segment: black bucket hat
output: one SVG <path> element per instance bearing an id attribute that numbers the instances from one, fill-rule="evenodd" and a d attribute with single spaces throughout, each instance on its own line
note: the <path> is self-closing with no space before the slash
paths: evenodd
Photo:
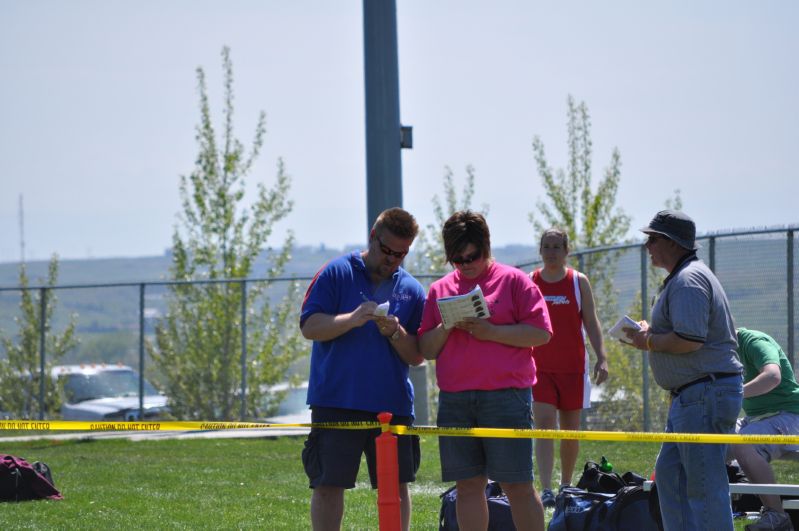
<path id="1" fill-rule="evenodd" d="M 640 229 L 643 233 L 650 234 L 654 233 L 662 235 L 672 240 L 682 247 L 689 250 L 695 250 L 699 247 L 695 242 L 696 232 L 695 224 L 692 219 L 681 211 L 669 210 L 664 210 L 657 213 L 650 222 L 648 226 Z"/>

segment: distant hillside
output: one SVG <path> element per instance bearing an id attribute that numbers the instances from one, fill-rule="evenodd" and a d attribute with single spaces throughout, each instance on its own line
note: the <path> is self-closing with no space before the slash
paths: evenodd
<path id="1" fill-rule="evenodd" d="M 147 257 L 63 260 L 59 260 L 59 284 L 77 284 L 123 282 L 134 282 L 162 280 L 169 267 L 169 256 L 151 256 Z M 0 263 L 0 286 L 9 287 L 17 285 L 19 272 L 17 263 Z M 47 276 L 48 261 L 31 261 L 26 264 L 28 276 L 32 285 L 41 283 Z"/>
<path id="2" fill-rule="evenodd" d="M 767 235 L 760 237 L 725 238 L 716 243 L 716 272 L 726 289 L 737 325 L 763 330 L 773 335 L 782 345 L 788 344 L 786 276 L 787 264 L 785 237 Z M 127 287 L 62 289 L 55 293 L 59 304 L 51 326 L 57 331 L 62 329 L 72 315 L 76 316 L 78 335 L 82 343 L 67 361 L 122 361 L 135 364 L 138 356 L 139 298 L 138 285 Z M 166 280 L 169 274 L 170 256 L 155 257 L 67 260 L 60 262 L 59 285 L 116 283 L 133 283 Z M 641 258 L 639 246 L 620 252 L 613 276 L 613 289 L 619 314 L 626 313 L 640 296 L 640 278 Z M 309 278 L 327 261 L 343 253 L 344 249 L 304 246 L 295 248 L 285 276 Z M 17 333 L 14 319 L 17 315 L 20 296 L 18 290 L 0 292 L 0 330 L 9 335 Z M 493 249 L 498 261 L 510 264 L 533 263 L 538 259 L 537 247 L 513 245 Z M 162 315 L 166 307 L 166 287 L 148 286 L 145 293 L 145 310 L 147 333 L 151 332 L 152 319 Z M 13 287 L 17 284 L 18 266 L 12 263 L 0 264 L 0 287 Z M 32 284 L 38 284 L 46 274 L 47 262 L 41 261 L 27 264 Z M 278 283 L 268 289 L 271 297 L 281 297 L 286 291 L 286 283 Z M 794 267 L 795 308 L 799 300 L 799 268 Z M 262 256 L 252 277 L 261 276 L 267 262 Z M 700 257 L 708 261 L 708 245 L 700 249 Z M 794 248 L 794 262 L 799 261 L 799 248 Z M 794 322 L 795 337 L 799 337 L 799 330 Z M 592 278 L 593 283 L 598 286 L 598 279 Z M 428 284 L 431 279 L 424 279 L 423 284 Z M 649 292 L 647 301 L 655 294 Z"/>
<path id="3" fill-rule="evenodd" d="M 168 280 L 171 257 L 167 254 L 149 257 L 67 260 L 59 261 L 59 286 L 75 286 L 126 283 L 135 284 L 130 286 L 102 287 L 76 287 L 58 290 L 48 296 L 57 298 L 57 308 L 50 326 L 60 332 L 74 315 L 77 323 L 77 334 L 81 342 L 76 352 L 71 353 L 65 361 L 121 361 L 136 365 L 138 358 L 139 303 L 139 289 L 137 283 Z M 294 249 L 284 277 L 310 278 L 330 259 L 357 248 L 353 245 L 348 249 L 333 249 L 320 246 L 302 246 Z M 20 292 L 15 290 L 0 291 L 0 331 L 13 336 L 17 329 L 14 319 L 18 314 Z M 152 332 L 152 319 L 164 314 L 167 302 L 165 287 L 149 285 L 145 291 L 145 316 L 147 333 Z M 535 254 L 533 247 L 510 246 L 494 250 L 498 260 L 511 264 L 530 260 Z M 0 268 L 0 287 L 12 287 L 18 284 L 18 263 L 1 263 Z M 27 263 L 27 270 L 31 285 L 40 285 L 46 277 L 48 264 L 45 260 Z M 259 259 L 251 277 L 266 276 L 267 259 L 265 253 Z M 288 286 L 284 283 L 277 283 L 267 291 L 273 299 L 283 297 Z"/>
<path id="4" fill-rule="evenodd" d="M 171 256 L 167 254 L 160 256 L 153 256 L 129 258 L 77 259 L 59 261 L 59 284 L 65 285 L 81 284 L 134 283 L 164 280 L 168 279 Z M 293 250 L 291 259 L 286 269 L 286 276 L 312 277 L 325 262 L 346 252 L 357 249 L 357 245 L 343 249 L 329 248 L 322 246 L 300 246 Z M 499 261 L 510 264 L 515 264 L 535 260 L 538 256 L 537 250 L 534 246 L 510 245 L 493 249 L 494 254 Z M 18 284 L 18 263 L 0 263 L 0 287 L 12 287 Z M 31 261 L 26 265 L 31 284 L 39 284 L 47 275 L 48 261 Z M 259 276 L 266 266 L 266 258 L 263 254 L 257 263 L 253 276 Z"/>

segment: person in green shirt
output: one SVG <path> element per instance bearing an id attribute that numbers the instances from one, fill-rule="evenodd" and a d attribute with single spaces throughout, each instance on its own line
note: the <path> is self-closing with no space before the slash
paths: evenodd
<path id="1" fill-rule="evenodd" d="M 766 333 L 742 328 L 737 328 L 738 352 L 741 362 L 744 366 L 743 407 L 746 416 L 738 420 L 737 431 L 742 434 L 753 435 L 799 435 L 799 390 L 790 361 L 777 342 Z M 774 473 L 770 464 L 771 459 L 786 458 L 799 459 L 799 445 L 762 444 L 758 445 L 744 445 L 736 444 L 730 446 L 730 451 L 752 483 L 775 483 Z M 760 521 L 746 527 L 747 530 L 772 529 L 793 529 L 788 516 L 783 510 L 779 495 L 760 495 L 763 506 Z"/>

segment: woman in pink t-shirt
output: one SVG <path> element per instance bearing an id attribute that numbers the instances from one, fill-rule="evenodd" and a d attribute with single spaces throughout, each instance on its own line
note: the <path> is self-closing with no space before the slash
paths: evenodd
<path id="1" fill-rule="evenodd" d="M 489 427 L 530 429 L 532 425 L 532 402 L 531 387 L 535 381 L 535 367 L 531 348 L 549 342 L 552 331 L 545 301 L 540 292 L 525 273 L 515 268 L 495 262 L 491 255 L 489 230 L 484 217 L 478 213 L 460 210 L 445 222 L 442 232 L 447 259 L 456 269 L 431 285 L 418 334 L 421 351 L 427 359 L 436 359 L 436 373 L 440 390 L 437 424 L 442 427 Z M 487 529 L 488 513 L 484 492 L 488 478 L 498 481 L 509 498 L 516 529 L 544 529 L 544 509 L 533 485 L 532 439 L 441 437 L 439 444 L 443 482 L 455 481 L 458 490 L 457 505 L 458 522 L 461 529 Z M 486 318 L 467 318 L 448 329 L 443 325 L 437 302 L 439 298 L 466 294 L 479 285 L 491 315 Z"/>

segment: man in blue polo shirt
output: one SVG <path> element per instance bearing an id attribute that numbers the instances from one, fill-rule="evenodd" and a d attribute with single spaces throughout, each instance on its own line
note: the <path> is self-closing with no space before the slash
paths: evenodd
<path id="1" fill-rule="evenodd" d="M 353 253 L 332 260 L 317 273 L 306 293 L 301 312 L 300 325 L 303 336 L 313 341 L 307 402 L 312 409 L 312 423 L 333 422 L 376 421 L 377 412 L 388 411 L 394 415 L 391 423 L 409 425 L 413 422 L 413 388 L 409 378 L 409 365 L 418 365 L 424 360 L 418 349 L 416 336 L 426 295 L 420 283 L 400 266 L 418 232 L 418 224 L 409 213 L 399 208 L 390 208 L 379 215 L 370 232 L 367 251 Z M 354 487 L 362 454 L 366 454 L 372 487 L 376 487 L 375 438 L 381 430 L 355 430 L 311 429 L 301 457 L 313 491 L 311 501 L 311 521 L 314 530 L 340 530 L 344 509 L 344 490 Z M 401 510 L 403 530 L 410 527 L 411 501 L 407 483 L 414 481 L 420 458 L 418 436 L 400 436 L 398 442 Z"/>

